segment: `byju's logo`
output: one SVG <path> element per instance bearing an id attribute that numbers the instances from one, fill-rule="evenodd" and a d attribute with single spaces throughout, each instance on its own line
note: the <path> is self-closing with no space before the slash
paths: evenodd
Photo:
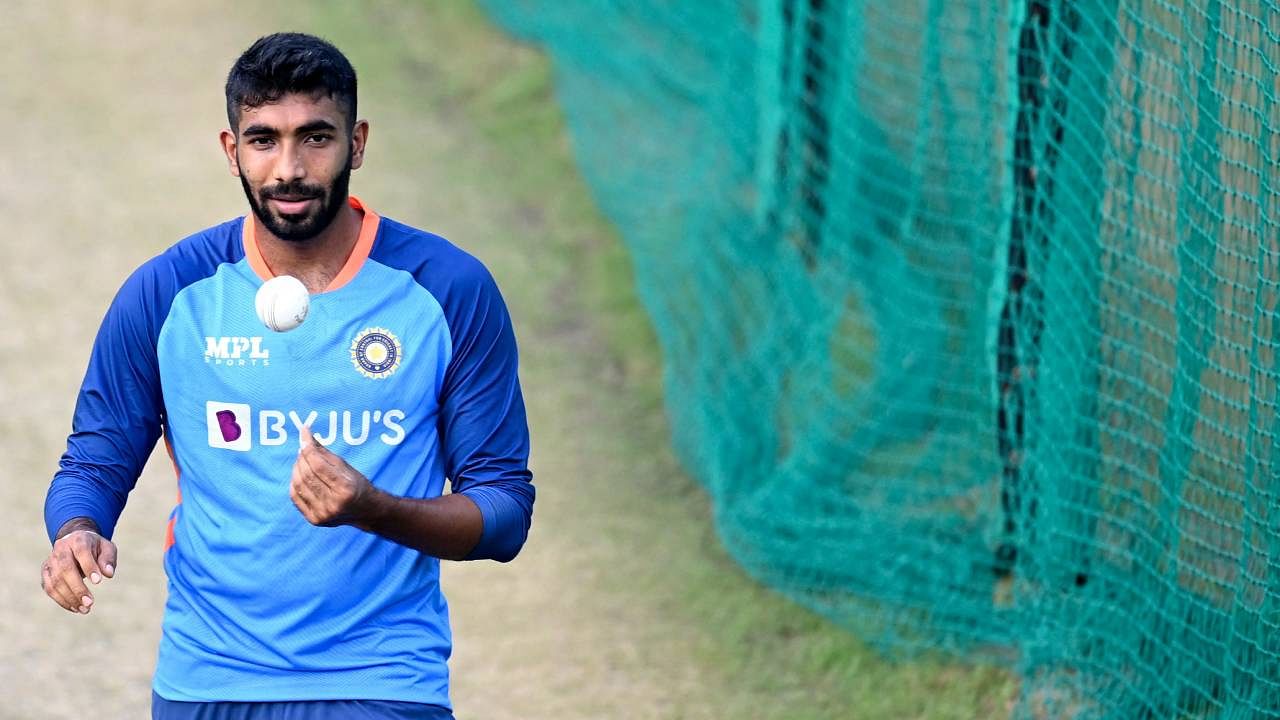
<path id="1" fill-rule="evenodd" d="M 403 422 L 407 416 L 401 409 L 375 410 L 349 410 L 309 411 L 260 409 L 255 413 L 248 404 L 206 401 L 206 414 L 209 446 L 215 448 L 249 452 L 253 446 L 255 425 L 257 430 L 257 443 L 262 446 L 280 446 L 300 441 L 302 427 L 310 427 L 316 442 L 326 446 L 338 441 L 353 447 L 376 441 L 389 446 L 397 446 L 405 440 L 406 432 Z"/>
<path id="2" fill-rule="evenodd" d="M 205 336 L 206 347 L 204 355 L 206 363 L 233 366 L 269 366 L 269 350 L 262 347 L 263 336 L 247 337 L 225 336 L 219 337 Z"/>
<path id="3" fill-rule="evenodd" d="M 208 401 L 206 405 L 206 414 L 208 429 L 208 439 L 210 447 L 241 451 L 251 450 L 251 410 L 249 405 Z"/>

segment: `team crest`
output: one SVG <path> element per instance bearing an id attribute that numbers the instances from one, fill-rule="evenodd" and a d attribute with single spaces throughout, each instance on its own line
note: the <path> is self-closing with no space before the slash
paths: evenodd
<path id="1" fill-rule="evenodd" d="M 363 330 L 357 334 L 351 346 L 351 357 L 357 371 L 370 379 L 384 379 L 394 373 L 401 364 L 403 352 L 399 339 L 387 329 L 375 327 Z"/>

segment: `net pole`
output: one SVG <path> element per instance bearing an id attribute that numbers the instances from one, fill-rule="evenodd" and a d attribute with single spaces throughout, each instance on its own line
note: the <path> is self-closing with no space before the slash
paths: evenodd
<path id="1" fill-rule="evenodd" d="M 1014 177 L 1015 193 L 1006 267 L 1006 292 L 999 325 L 997 363 L 1000 394 L 997 409 L 997 448 L 1002 465 L 1001 507 L 1003 515 L 1003 539 L 996 552 L 994 571 L 1001 577 L 1011 573 L 1017 561 L 1020 528 L 1033 508 L 1023 506 L 1027 496 L 1024 471 L 1026 406 L 1033 387 L 1029 377 L 1034 374 L 1040 331 L 1034 315 L 1041 305 L 1035 296 L 1039 289 L 1028 268 L 1029 243 L 1040 243 L 1039 253 L 1042 258 L 1045 239 L 1040 216 L 1048 212 L 1038 183 L 1050 174 L 1037 163 L 1037 140 L 1041 135 L 1048 64 L 1046 41 L 1051 19 L 1049 0 L 1031 0 L 1019 32 L 1016 66 L 1018 94 L 1014 144 Z"/>

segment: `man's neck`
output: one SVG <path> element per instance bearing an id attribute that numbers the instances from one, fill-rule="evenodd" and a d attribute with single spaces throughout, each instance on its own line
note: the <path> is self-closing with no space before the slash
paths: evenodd
<path id="1" fill-rule="evenodd" d="M 344 203 L 344 206 L 327 228 L 313 238 L 303 241 L 285 241 L 275 236 L 262 224 L 255 214 L 250 214 L 254 223 L 254 236 L 263 259 L 275 275 L 291 275 L 301 280 L 311 294 L 322 292 L 339 273 L 350 255 L 358 239 L 363 219 L 362 212 Z"/>

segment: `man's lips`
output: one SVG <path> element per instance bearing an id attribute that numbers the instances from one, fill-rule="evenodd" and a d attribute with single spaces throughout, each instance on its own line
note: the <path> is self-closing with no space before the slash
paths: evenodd
<path id="1" fill-rule="evenodd" d="M 275 197 L 269 198 L 269 202 L 273 204 L 279 213 L 283 215 L 297 215 L 306 212 L 309 205 L 317 198 L 309 197 L 293 197 L 285 196 L 283 197 Z"/>

